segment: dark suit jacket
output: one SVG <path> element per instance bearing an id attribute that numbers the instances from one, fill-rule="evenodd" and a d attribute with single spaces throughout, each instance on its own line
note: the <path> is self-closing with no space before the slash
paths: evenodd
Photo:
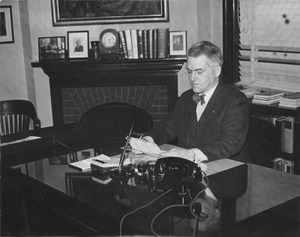
<path id="1" fill-rule="evenodd" d="M 167 118 L 149 131 L 146 135 L 151 136 L 158 145 L 166 143 L 177 138 L 178 146 L 186 148 L 198 148 L 207 156 L 209 161 L 224 158 L 233 158 L 244 161 L 248 161 L 246 154 L 239 154 L 244 143 L 248 129 L 248 113 L 249 113 L 247 97 L 239 91 L 220 81 L 199 121 L 196 123 L 196 104 L 192 99 L 193 93 L 192 88 L 181 95 L 172 111 L 168 114 Z"/>

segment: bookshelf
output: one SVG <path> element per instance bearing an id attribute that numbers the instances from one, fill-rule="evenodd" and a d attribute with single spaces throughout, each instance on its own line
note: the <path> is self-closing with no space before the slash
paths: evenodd
<path id="1" fill-rule="evenodd" d="M 269 115 L 270 117 L 275 115 L 280 116 L 290 116 L 295 118 L 294 129 L 294 137 L 293 142 L 294 148 L 293 153 L 289 153 L 281 151 L 280 147 L 278 147 L 277 156 L 278 157 L 285 159 L 294 161 L 294 169 L 295 169 L 294 173 L 298 175 L 300 175 L 300 145 L 299 147 L 300 141 L 300 108 L 295 109 L 285 108 L 279 107 L 278 104 L 268 105 L 262 105 L 250 103 L 250 116 L 255 114 L 259 114 L 268 116 Z"/>

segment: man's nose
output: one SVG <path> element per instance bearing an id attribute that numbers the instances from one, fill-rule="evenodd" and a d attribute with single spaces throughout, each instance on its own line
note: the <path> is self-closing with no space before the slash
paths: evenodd
<path id="1" fill-rule="evenodd" d="M 193 71 L 191 73 L 191 80 L 194 81 L 197 79 L 196 73 L 197 72 Z"/>

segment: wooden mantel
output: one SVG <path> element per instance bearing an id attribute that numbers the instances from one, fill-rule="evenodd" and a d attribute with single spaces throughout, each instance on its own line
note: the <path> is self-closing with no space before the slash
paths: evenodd
<path id="1" fill-rule="evenodd" d="M 64 123 L 63 114 L 62 89 L 67 88 L 105 87 L 114 86 L 136 86 L 159 85 L 167 85 L 168 109 L 169 111 L 174 105 L 178 97 L 178 73 L 182 66 L 186 61 L 185 57 L 182 58 L 148 59 L 118 60 L 104 60 L 106 61 L 94 60 L 54 61 L 40 62 L 32 62 L 31 65 L 35 68 L 42 68 L 45 74 L 49 76 L 53 118 L 54 125 L 60 125 Z"/>

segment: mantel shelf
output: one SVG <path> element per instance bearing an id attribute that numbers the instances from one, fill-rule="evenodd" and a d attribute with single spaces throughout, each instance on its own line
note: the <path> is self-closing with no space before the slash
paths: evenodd
<path id="1" fill-rule="evenodd" d="M 91 70 L 100 71 L 122 71 L 126 70 L 135 71 L 162 71 L 173 70 L 178 71 L 182 68 L 182 64 L 186 62 L 186 57 L 176 58 L 152 59 L 141 59 L 119 60 L 77 60 L 55 61 L 37 61 L 31 63 L 32 67 L 37 68 L 42 68 L 46 74 L 50 76 L 48 73 L 50 69 L 51 73 L 58 73 L 62 72 L 65 73 L 69 71 L 73 73 L 76 72 Z"/>

